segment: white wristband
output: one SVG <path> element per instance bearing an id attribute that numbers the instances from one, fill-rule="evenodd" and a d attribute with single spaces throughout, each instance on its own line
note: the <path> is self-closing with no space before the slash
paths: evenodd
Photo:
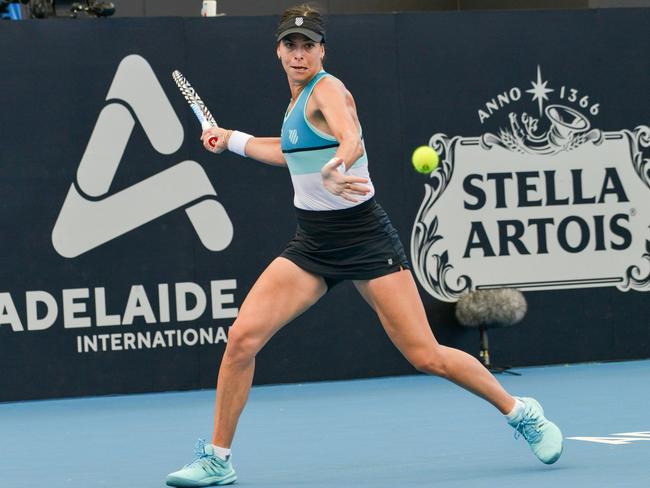
<path id="1" fill-rule="evenodd" d="M 228 141 L 228 149 L 233 152 L 241 156 L 246 157 L 245 148 L 248 140 L 255 137 L 249 134 L 235 130 L 231 134 Z"/>

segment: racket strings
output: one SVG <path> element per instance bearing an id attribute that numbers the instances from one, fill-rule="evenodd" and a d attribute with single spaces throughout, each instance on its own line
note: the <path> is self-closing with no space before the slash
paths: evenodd
<path id="1" fill-rule="evenodd" d="M 211 113 L 190 83 L 177 69 L 171 74 L 180 91 L 191 107 L 193 106 L 197 106 L 207 121 L 213 126 L 217 127 L 218 125 Z"/>

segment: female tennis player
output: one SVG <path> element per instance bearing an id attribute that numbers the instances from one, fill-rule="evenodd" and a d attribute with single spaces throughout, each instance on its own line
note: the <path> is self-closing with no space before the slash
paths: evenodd
<path id="1" fill-rule="evenodd" d="M 277 30 L 277 55 L 287 76 L 291 98 L 282 126 L 281 137 L 263 138 L 221 128 L 212 128 L 203 132 L 202 139 L 206 149 L 213 152 L 228 150 L 264 163 L 288 167 L 295 193 L 294 201 L 298 223 L 297 232 L 282 254 L 267 267 L 249 292 L 230 331 L 218 378 L 214 432 L 211 445 L 199 440 L 195 461 L 167 477 L 167 485 L 183 487 L 230 484 L 237 479 L 229 455 L 237 423 L 248 397 L 253 377 L 256 354 L 279 329 L 305 311 L 341 280 L 350 280 L 377 314 L 389 337 L 411 364 L 420 371 L 446 378 L 493 404 L 528 442 L 537 457 L 546 464 L 554 463 L 562 453 L 562 435 L 558 427 L 546 419 L 539 403 L 531 398 L 511 397 L 479 361 L 462 351 L 440 345 L 432 333 L 402 244 L 386 213 L 374 198 L 374 189 L 369 174 L 369 164 L 353 97 L 341 81 L 323 70 L 326 32 L 319 12 L 306 4 L 285 10 Z M 219 138 L 215 149 L 206 142 L 213 136 Z"/>

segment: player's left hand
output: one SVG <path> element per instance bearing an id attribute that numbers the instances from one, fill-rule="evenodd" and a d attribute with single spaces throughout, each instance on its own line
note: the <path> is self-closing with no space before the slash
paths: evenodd
<path id="1" fill-rule="evenodd" d="M 321 171 L 323 186 L 331 193 L 352 202 L 356 202 L 360 201 L 354 196 L 364 196 L 372 190 L 364 183 L 368 183 L 368 179 L 361 177 L 344 174 L 345 168 L 344 161 L 338 157 L 334 157 L 327 163 L 323 167 Z"/>

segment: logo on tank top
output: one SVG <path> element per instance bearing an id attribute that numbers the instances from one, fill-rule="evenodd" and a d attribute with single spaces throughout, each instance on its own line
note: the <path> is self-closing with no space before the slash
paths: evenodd
<path id="1" fill-rule="evenodd" d="M 472 290 L 509 287 L 528 290 L 541 290 L 595 287 L 616 287 L 620 290 L 650 291 L 650 186 L 650 127 L 642 124 L 632 130 L 605 131 L 592 125 L 592 118 L 601 112 L 600 102 L 582 88 L 546 81 L 539 65 L 534 79 L 517 84 L 488 100 L 477 112 L 479 124 L 493 128 L 473 137 L 433 134 L 428 143 L 440 155 L 440 164 L 424 185 L 425 194 L 414 223 L 411 244 L 414 271 L 420 283 L 434 297 L 445 302 L 454 302 Z"/>
<path id="2" fill-rule="evenodd" d="M 291 143 L 295 145 L 298 141 L 298 133 L 297 129 L 291 129 L 290 128 L 288 137 Z"/>

